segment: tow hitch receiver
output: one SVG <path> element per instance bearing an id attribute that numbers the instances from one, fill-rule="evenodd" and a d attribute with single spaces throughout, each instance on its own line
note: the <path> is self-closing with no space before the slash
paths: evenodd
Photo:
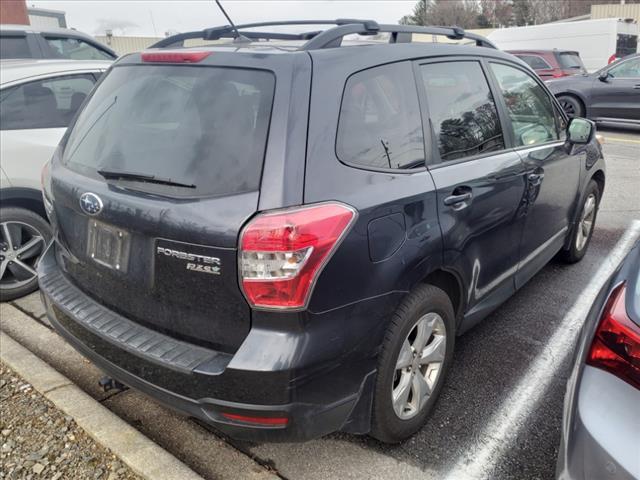
<path id="1" fill-rule="evenodd" d="M 103 392 L 108 392 L 112 390 L 123 391 L 127 390 L 129 387 L 108 376 L 102 376 L 98 382 L 100 386 L 105 391 Z"/>

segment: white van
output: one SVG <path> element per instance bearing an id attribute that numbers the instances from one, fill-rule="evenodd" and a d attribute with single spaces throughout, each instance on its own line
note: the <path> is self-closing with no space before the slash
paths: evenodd
<path id="1" fill-rule="evenodd" d="M 553 49 L 578 51 L 586 69 L 590 72 L 595 71 L 620 58 L 638 51 L 639 26 L 635 21 L 614 19 L 597 19 L 571 22 L 562 22 L 523 27 L 512 27 L 495 30 L 487 37 L 502 50 L 548 50 Z"/>

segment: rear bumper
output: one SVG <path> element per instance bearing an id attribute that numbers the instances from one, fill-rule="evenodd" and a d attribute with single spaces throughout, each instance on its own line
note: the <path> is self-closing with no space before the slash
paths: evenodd
<path id="1" fill-rule="evenodd" d="M 247 362 L 246 351 L 242 355 L 219 352 L 184 342 L 154 330 L 143 327 L 104 307 L 85 294 L 65 276 L 57 265 L 53 246 L 41 259 L 38 269 L 42 300 L 52 325 L 69 343 L 111 377 L 150 396 L 171 408 L 206 422 L 232 438 L 251 441 L 301 441 L 313 439 L 340 430 L 366 434 L 368 429 L 375 370 L 374 356 L 369 355 L 354 364 L 347 378 L 342 377 L 334 359 L 314 364 L 312 369 L 296 363 L 298 344 L 290 338 L 291 351 L 281 351 L 281 367 L 265 369 L 259 350 L 254 352 L 254 364 Z M 225 417 L 224 413 L 249 417 L 274 417 L 287 419 L 286 425 L 251 425 Z M 249 337 L 256 335 L 263 346 L 278 345 L 283 332 L 258 330 L 249 334 L 245 343 L 256 345 Z M 322 354 L 313 352 L 316 359 Z"/>
<path id="2" fill-rule="evenodd" d="M 570 434 L 563 435 L 559 453 L 558 476 L 559 480 L 596 480 L 600 479 L 623 480 L 640 480 L 640 461 L 638 456 L 640 443 L 640 418 L 637 413 L 640 403 L 640 391 L 609 373 L 590 366 L 585 366 L 575 384 L 569 386 L 575 390 L 568 393 L 573 400 L 569 407 L 571 411 L 564 413 L 572 419 L 567 429 Z"/>

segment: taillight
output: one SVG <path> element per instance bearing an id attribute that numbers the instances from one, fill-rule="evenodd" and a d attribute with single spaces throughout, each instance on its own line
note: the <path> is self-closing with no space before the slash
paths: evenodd
<path id="1" fill-rule="evenodd" d="M 625 305 L 626 285 L 622 284 L 615 289 L 608 300 L 602 317 L 594 338 L 586 363 L 612 373 L 628 383 L 640 389 L 640 327 L 631 320 L 626 311 Z"/>
<path id="2" fill-rule="evenodd" d="M 553 78 L 560 78 L 568 76 L 570 76 L 571 75 L 567 73 L 560 71 L 562 72 L 555 72 L 552 74 Z"/>
<path id="3" fill-rule="evenodd" d="M 242 231 L 239 243 L 239 273 L 241 285 L 248 302 L 253 307 L 271 309 L 300 309 L 306 306 L 315 282 L 321 271 L 356 218 L 356 210 L 341 203 L 331 202 L 298 208 L 261 213 L 252 219 Z"/>
<path id="4" fill-rule="evenodd" d="M 211 52 L 205 51 L 161 51 L 157 52 L 141 52 L 141 59 L 143 62 L 162 63 L 195 63 L 199 62 L 211 54 Z"/>

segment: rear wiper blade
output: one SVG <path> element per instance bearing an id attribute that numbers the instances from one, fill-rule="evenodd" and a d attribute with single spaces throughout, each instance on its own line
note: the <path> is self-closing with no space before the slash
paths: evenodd
<path id="1" fill-rule="evenodd" d="M 102 169 L 97 171 L 97 172 L 106 179 L 119 179 L 136 181 L 159 184 L 187 188 L 196 188 L 197 185 L 178 182 L 168 178 L 164 178 L 153 175 L 131 172 L 111 170 Z"/>

